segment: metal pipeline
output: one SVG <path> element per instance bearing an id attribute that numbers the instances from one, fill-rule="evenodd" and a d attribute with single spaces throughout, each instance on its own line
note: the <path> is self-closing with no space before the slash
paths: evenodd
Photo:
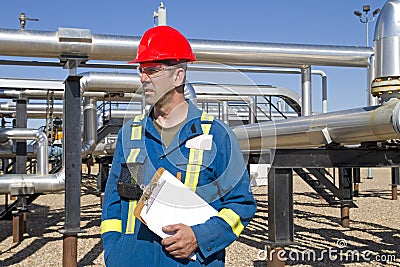
<path id="1" fill-rule="evenodd" d="M 38 104 L 34 103 L 36 104 L 27 104 L 27 117 L 30 118 L 40 119 L 41 118 L 46 118 L 47 113 L 48 105 L 44 104 Z M 0 104 L 0 113 L 4 115 L 9 115 L 7 116 L 15 117 L 16 113 L 16 107 L 15 103 L 11 102 L 9 102 L 4 104 Z M 59 117 L 63 116 L 62 115 L 62 109 L 63 109 L 62 105 L 55 104 L 57 105 L 53 105 L 53 115 Z"/>
<path id="2" fill-rule="evenodd" d="M 380 106 L 366 107 L 340 111 L 305 117 L 301 117 L 290 119 L 256 124 L 252 124 L 234 127 L 233 130 L 239 140 L 242 150 L 255 152 L 270 148 L 294 148 L 317 147 L 332 143 L 336 143 L 344 145 L 357 144 L 369 141 L 381 141 L 399 138 L 400 132 L 400 101 L 397 99 L 393 99 Z"/>
<path id="3" fill-rule="evenodd" d="M 116 94 L 121 93 L 132 93 L 136 91 L 141 86 L 140 79 L 138 75 L 129 73 L 95 72 L 85 72 L 78 75 L 83 76 L 80 81 L 81 85 L 81 90 L 84 92 L 111 92 Z"/>
<path id="4" fill-rule="evenodd" d="M 48 95 L 48 91 L 42 90 L 31 90 L 0 90 L 0 98 L 10 98 L 19 99 L 23 98 L 34 99 L 47 99 Z M 133 93 L 126 93 L 118 92 L 120 93 L 100 92 L 96 92 L 90 91 L 92 92 L 84 92 L 83 97 L 94 97 L 99 100 L 116 101 L 129 101 L 131 98 L 139 96 Z M 64 92 L 56 91 L 52 91 L 54 99 L 60 100 L 64 97 Z"/>
<path id="5" fill-rule="evenodd" d="M 15 140 L 36 140 L 38 145 L 37 160 L 37 175 L 44 175 L 48 174 L 48 140 L 46 134 L 42 132 L 37 130 L 17 128 L 2 128 L 0 131 L 0 142 L 2 143 L 6 142 L 10 139 Z M 0 177 L 2 179 L 3 176 Z"/>
<path id="6" fill-rule="evenodd" d="M 9 194 L 11 190 L 11 187 L 16 188 L 29 188 L 34 189 L 34 193 L 43 193 L 60 191 L 64 189 L 65 177 L 65 173 L 64 168 L 57 173 L 53 174 L 42 175 L 22 174 L 5 174 L 0 176 L 0 194 Z"/>
<path id="7" fill-rule="evenodd" d="M 88 155 L 94 150 L 96 146 L 97 128 L 97 120 L 96 116 L 97 110 L 96 102 L 97 102 L 95 98 L 84 98 L 83 103 L 84 104 L 83 111 L 83 121 L 84 119 L 83 128 L 84 126 L 83 133 L 83 137 L 81 155 L 82 158 Z"/>
<path id="8" fill-rule="evenodd" d="M 111 156 L 113 155 L 116 148 L 116 143 L 118 142 L 114 141 L 116 142 L 101 143 L 97 144 L 97 145 L 94 151 L 93 152 L 93 156 L 101 156 L 106 155 Z"/>
<path id="9" fill-rule="evenodd" d="M 400 62 L 399 52 L 400 38 L 400 29 L 398 19 L 400 15 L 400 2 L 397 0 L 388 0 L 383 7 L 377 19 L 374 36 L 375 58 L 375 68 L 374 72 L 376 78 L 389 77 L 400 77 L 400 70 L 399 66 Z"/>
<path id="10" fill-rule="evenodd" d="M 251 42 L 225 41 L 201 40 L 189 39 L 190 43 L 198 61 L 215 62 L 231 65 L 300 67 L 306 65 L 342 66 L 353 67 L 367 67 L 369 63 L 369 56 L 374 53 L 372 48 L 364 47 L 323 45 L 282 44 Z M 59 28 L 57 32 L 39 31 L 24 31 L 9 29 L 0 29 L 0 54 L 4 56 L 16 56 L 54 58 L 59 58 L 71 56 L 83 56 L 91 60 L 129 61 L 135 57 L 140 37 L 121 36 L 92 34 L 89 29 Z"/>

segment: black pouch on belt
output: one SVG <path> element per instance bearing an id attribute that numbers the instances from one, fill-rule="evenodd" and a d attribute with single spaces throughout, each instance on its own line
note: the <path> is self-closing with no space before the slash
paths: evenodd
<path id="1" fill-rule="evenodd" d="M 121 171 L 117 183 L 117 190 L 120 197 L 130 200 L 139 200 L 143 193 L 143 191 L 137 181 L 143 180 L 145 172 L 144 173 L 145 164 L 137 163 L 121 163 Z"/>

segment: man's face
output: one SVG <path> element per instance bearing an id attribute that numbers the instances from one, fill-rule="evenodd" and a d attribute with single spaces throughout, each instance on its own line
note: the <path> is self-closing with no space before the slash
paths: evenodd
<path id="1" fill-rule="evenodd" d="M 173 66 L 168 66 L 163 64 L 157 63 L 144 63 L 138 68 L 141 79 L 143 89 L 143 93 L 145 97 L 146 104 L 154 105 L 161 99 L 170 91 L 176 87 L 175 82 L 175 72 L 176 68 Z"/>

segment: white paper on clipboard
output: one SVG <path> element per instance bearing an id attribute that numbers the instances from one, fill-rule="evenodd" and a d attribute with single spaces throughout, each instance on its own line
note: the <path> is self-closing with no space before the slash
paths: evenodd
<path id="1" fill-rule="evenodd" d="M 181 223 L 190 226 L 203 223 L 213 216 L 217 215 L 217 211 L 194 192 L 187 187 L 173 175 L 165 169 L 159 179 L 159 183 L 165 182 L 157 193 L 150 206 L 144 205 L 140 215 L 147 225 L 149 229 L 162 238 L 163 238 L 173 235 L 162 231 L 162 227 L 168 225 Z M 194 256 L 190 258 L 195 259 L 195 254 Z"/>

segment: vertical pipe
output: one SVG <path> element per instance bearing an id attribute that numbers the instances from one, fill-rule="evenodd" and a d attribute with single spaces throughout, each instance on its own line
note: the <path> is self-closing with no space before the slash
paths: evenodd
<path id="1" fill-rule="evenodd" d="M 368 95 L 367 104 L 370 106 L 374 106 L 379 104 L 378 101 L 378 97 L 376 97 L 372 96 L 371 87 L 372 83 L 375 78 L 375 59 L 374 55 L 371 55 L 369 59 L 369 64 L 367 68 L 368 72 L 367 83 L 367 97 Z"/>
<path id="2" fill-rule="evenodd" d="M 339 168 L 339 191 L 341 206 L 341 225 L 344 227 L 350 227 L 350 206 L 352 199 L 352 169 L 350 168 Z"/>
<path id="3" fill-rule="evenodd" d="M 310 116 L 312 113 L 312 109 L 311 88 L 311 66 L 309 65 L 305 65 L 301 68 L 302 86 L 302 104 L 301 115 L 304 116 Z"/>
<path id="4" fill-rule="evenodd" d="M 49 155 L 48 148 L 49 150 L 47 135 L 43 132 L 37 131 L 37 137 L 36 141 L 38 145 L 37 160 L 36 164 L 37 168 L 37 172 L 36 173 L 40 175 L 48 175 L 49 171 L 48 168 L 49 168 L 48 164 L 49 160 Z"/>
<path id="5" fill-rule="evenodd" d="M 81 103 L 80 80 L 81 76 L 69 76 L 65 83 L 64 108 L 63 114 L 64 122 L 63 143 L 64 147 L 65 159 L 65 223 L 63 234 L 63 266 L 68 267 L 77 266 L 77 235 L 80 230 L 80 193 L 81 171 L 81 131 L 77 130 L 77 122 L 80 126 L 81 120 Z"/>
<path id="6" fill-rule="evenodd" d="M 360 175 L 360 168 L 353 168 L 353 179 L 354 187 L 353 196 L 358 197 L 359 195 L 359 185 L 361 181 L 360 180 L 361 176 Z"/>
<path id="7" fill-rule="evenodd" d="M 350 227 L 350 205 L 347 203 L 342 203 L 341 206 L 341 223 L 342 227 Z"/>
<path id="8" fill-rule="evenodd" d="M 248 122 L 251 124 L 256 123 L 257 119 L 257 96 L 252 96 L 254 97 L 249 97 L 249 112 L 251 112 L 251 114 L 249 114 L 250 121 Z"/>
<path id="9" fill-rule="evenodd" d="M 64 234 L 63 237 L 63 266 L 77 266 L 77 235 L 68 235 Z"/>
<path id="10" fill-rule="evenodd" d="M 378 105 L 378 98 L 372 96 L 371 87 L 372 82 L 374 79 L 375 71 L 375 67 L 374 63 L 375 59 L 374 55 L 371 55 L 369 58 L 369 64 L 367 68 L 368 73 L 367 78 L 367 103 L 369 106 L 373 106 Z M 373 169 L 369 167 L 367 170 L 367 179 L 372 179 L 373 177 L 372 170 Z M 368 42 L 368 34 L 367 36 L 367 44 Z M 367 27 L 367 31 L 368 33 L 368 29 Z"/>
<path id="11" fill-rule="evenodd" d="M 272 248 L 273 247 L 268 247 L 267 254 L 267 265 L 265 266 L 272 267 L 283 267 L 285 266 L 285 262 L 282 259 L 281 255 L 285 255 L 284 248 L 280 247 L 276 247 Z"/>
<path id="12" fill-rule="evenodd" d="M 228 103 L 230 102 L 227 101 L 222 101 L 222 114 L 223 122 L 227 125 L 229 126 L 229 107 Z"/>
<path id="13" fill-rule="evenodd" d="M 372 168 L 369 167 L 367 170 L 367 177 L 365 178 L 369 179 L 373 179 Z"/>
<path id="14" fill-rule="evenodd" d="M 277 107 L 278 111 L 282 112 L 283 111 L 282 108 L 282 102 L 283 101 L 279 100 L 277 102 Z"/>
<path id="15" fill-rule="evenodd" d="M 13 214 L 12 218 L 13 234 L 13 243 L 17 243 L 22 241 L 24 232 L 24 217 L 22 213 L 17 213 L 19 214 Z"/>
<path id="16" fill-rule="evenodd" d="M 164 2 L 161 2 L 157 11 L 156 13 L 155 11 L 153 17 L 156 18 L 157 18 L 158 26 L 163 26 L 167 25 L 167 16 L 166 9 L 163 3 Z"/>
<path id="17" fill-rule="evenodd" d="M 397 200 L 398 198 L 398 192 L 397 187 L 400 183 L 400 168 L 398 167 L 392 167 L 391 171 L 392 185 L 392 200 Z"/>
<path id="18" fill-rule="evenodd" d="M 327 85 L 327 76 L 325 75 L 321 75 L 322 81 L 322 113 L 326 113 L 328 112 L 328 108 Z"/>

